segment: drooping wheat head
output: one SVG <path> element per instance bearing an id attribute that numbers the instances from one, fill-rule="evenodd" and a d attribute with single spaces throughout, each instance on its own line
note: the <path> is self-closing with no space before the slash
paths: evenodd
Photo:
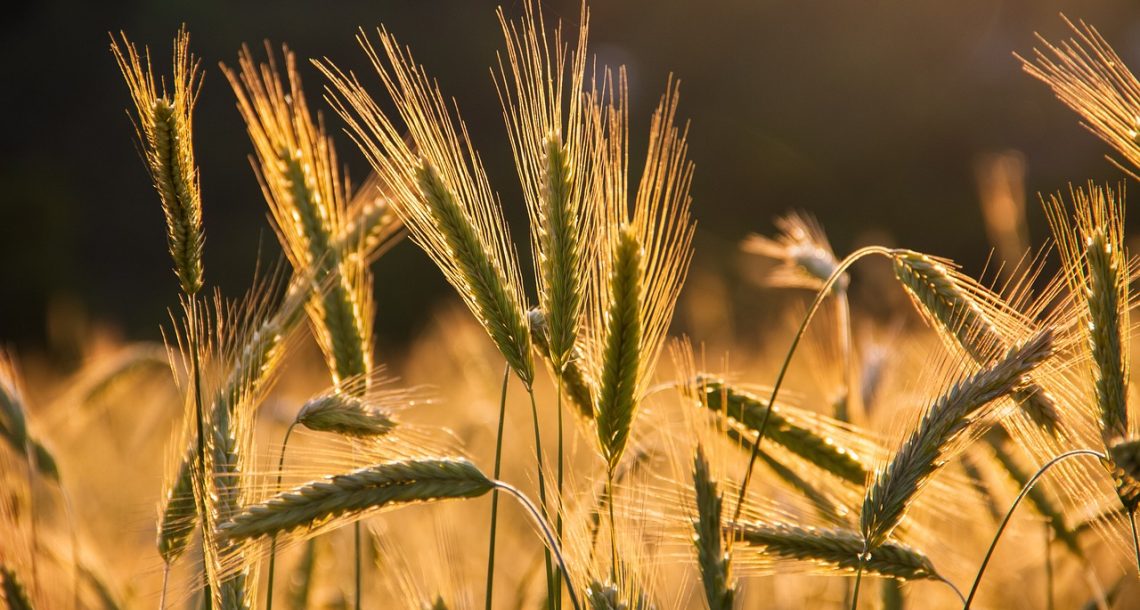
<path id="1" fill-rule="evenodd" d="M 350 133 L 369 160 L 414 241 L 427 252 L 454 287 L 522 381 L 528 386 L 533 383 L 534 368 L 518 261 L 499 206 L 461 120 L 452 113 L 439 90 L 408 51 L 401 49 L 393 36 L 383 29 L 378 32 L 380 50 L 361 32 L 357 37 L 396 107 L 396 115 L 405 124 L 403 129 L 383 110 L 357 80 L 326 61 L 317 65 L 331 81 L 330 101 L 349 126 Z"/>
<path id="2" fill-rule="evenodd" d="M 744 251 L 779 261 L 780 265 L 766 277 L 767 284 L 774 287 L 792 287 L 818 290 L 839 267 L 839 263 L 822 228 L 813 216 L 802 213 L 792 212 L 778 218 L 775 223 L 781 234 L 775 239 L 757 234 L 748 235 L 741 247 Z M 837 293 L 845 290 L 849 282 L 849 276 L 845 273 L 832 285 L 832 290 Z"/>
<path id="3" fill-rule="evenodd" d="M 895 274 L 927 322 L 942 335 L 958 346 L 980 366 L 986 364 L 1009 344 L 1007 335 L 1013 330 L 1024 333 L 1029 327 L 1019 321 L 1019 315 L 997 295 L 954 269 L 952 263 L 912 251 L 899 251 L 892 257 Z M 1051 434 L 1056 434 L 1060 422 L 1057 404 L 1048 391 L 1035 382 L 1030 381 L 1016 388 L 1012 395 L 1033 422 Z"/>
<path id="4" fill-rule="evenodd" d="M 301 529 L 312 530 L 338 519 L 350 519 L 370 510 L 444 499 L 478 497 L 490 491 L 494 485 L 472 464 L 461 457 L 394 461 L 361 468 L 351 472 L 327 477 L 278 494 L 264 501 L 247 505 L 230 519 L 220 525 L 219 533 L 224 539 L 236 542 Z"/>
<path id="5" fill-rule="evenodd" d="M 892 541 L 886 541 L 865 555 L 863 535 L 858 531 L 839 528 L 818 528 L 778 522 L 771 523 L 747 521 L 724 527 L 739 542 L 741 554 L 750 548 L 756 549 L 776 560 L 804 563 L 833 571 L 837 569 L 853 573 L 860 566 L 865 574 L 906 581 L 940 577 L 929 558 L 911 547 Z"/>
<path id="6" fill-rule="evenodd" d="M 982 369 L 956 382 L 925 411 L 920 421 L 884 467 L 878 469 L 867 487 L 860 518 L 860 528 L 867 545 L 867 550 L 872 551 L 884 543 L 902 519 L 913 499 L 948 460 L 961 449 L 970 436 L 982 432 L 988 415 L 986 406 L 1007 395 L 1024 382 L 1028 373 L 1052 354 L 1053 333 L 1046 329 L 1008 350 L 1004 356 Z"/>
<path id="7" fill-rule="evenodd" d="M 169 250 L 174 262 L 174 270 L 184 292 L 191 296 L 201 288 L 203 279 L 202 252 L 204 241 L 198 171 L 195 165 L 192 138 L 192 112 L 200 89 L 201 81 L 198 62 L 189 51 L 189 34 L 182 28 L 174 40 L 174 72 L 171 91 L 167 91 L 164 80 L 161 94 L 156 86 L 148 51 L 144 51 L 145 68 L 136 47 L 122 34 L 121 42 L 112 38 L 111 48 L 129 88 L 136 111 L 134 119 L 144 159 L 161 201 L 166 221 Z"/>

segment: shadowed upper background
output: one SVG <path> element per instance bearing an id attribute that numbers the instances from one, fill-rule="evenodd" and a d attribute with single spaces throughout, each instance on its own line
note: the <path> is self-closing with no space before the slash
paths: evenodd
<path id="1" fill-rule="evenodd" d="M 1129 65 L 1140 66 L 1140 6 L 1132 2 L 993 1 L 856 3 L 731 0 L 618 0 L 591 5 L 591 48 L 603 64 L 629 66 L 632 159 L 643 152 L 648 118 L 671 72 L 682 81 L 680 115 L 691 120 L 690 155 L 696 164 L 693 212 L 699 221 L 694 272 L 740 283 L 739 240 L 751 231 L 772 232 L 772 217 L 792 208 L 817 215 L 841 256 L 872 237 L 953 259 L 976 275 L 988 254 L 973 164 L 980 154 L 1015 148 L 1025 154 L 1030 236 L 1039 245 L 1047 232 L 1036 194 L 1064 190 L 1069 182 L 1120 180 L 1123 175 L 1103 158 L 1107 151 L 1045 87 L 1024 74 L 1012 52 L 1031 53 L 1035 31 L 1054 41 L 1070 35 L 1058 12 L 1096 25 Z M 0 116 L 5 117 L 0 155 L 0 343 L 68 359 L 68 340 L 94 321 L 133 339 L 156 339 L 178 294 L 166 249 L 161 209 L 135 146 L 128 93 L 108 49 L 108 32 L 125 31 L 136 44 L 150 46 L 157 74 L 169 73 L 171 39 L 184 21 L 207 76 L 195 117 L 195 147 L 201 175 L 206 237 L 206 285 L 236 297 L 249 284 L 258 262 L 272 264 L 280 254 L 248 156 L 252 149 L 217 62 L 235 63 L 240 44 L 287 43 L 301 58 L 326 57 L 355 72 L 380 95 L 379 84 L 354 40 L 358 26 L 369 32 L 382 23 L 415 53 L 458 104 L 504 205 L 526 265 L 525 213 L 490 72 L 501 44 L 494 2 L 447 1 L 94 3 L 50 0 L 11 8 L 0 32 Z M 400 348 L 429 319 L 425 312 L 442 299 L 455 299 L 428 259 L 409 243 L 402 243 L 375 265 L 380 350 Z M 368 167 L 320 98 L 324 81 L 307 63 L 302 68 L 308 95 L 338 138 L 338 154 L 358 182 Z M 548 24 L 561 17 L 573 30 L 580 12 L 576 1 L 543 2 Z M 521 4 L 507 1 L 507 15 L 521 14 Z"/>

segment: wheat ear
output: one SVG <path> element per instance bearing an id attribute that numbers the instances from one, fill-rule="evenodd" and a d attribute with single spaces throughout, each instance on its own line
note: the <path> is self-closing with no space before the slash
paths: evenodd
<path id="1" fill-rule="evenodd" d="M 1032 58 L 1018 57 L 1027 73 L 1049 86 L 1060 101 L 1081 116 L 1087 129 L 1122 155 L 1134 168 L 1140 168 L 1140 142 L 1137 137 L 1140 124 L 1140 83 L 1122 60 L 1096 29 L 1082 21 L 1074 23 L 1066 18 L 1066 22 L 1075 36 L 1055 45 L 1038 35 L 1038 39 L 1045 49 L 1034 49 Z"/>
<path id="2" fill-rule="evenodd" d="M 387 434 L 397 426 L 391 414 L 382 408 L 371 404 L 361 398 L 342 392 L 333 392 L 310 400 L 302 407 L 295 420 L 299 424 L 316 431 L 330 432 L 346 436 L 364 438 L 381 436 Z"/>
<path id="3" fill-rule="evenodd" d="M 418 459 L 388 462 L 362 468 L 343 474 L 331 476 L 280 493 L 264 501 L 245 506 L 229 520 L 219 525 L 219 534 L 224 540 L 239 541 L 304 529 L 312 529 L 340 518 L 351 518 L 369 510 L 444 499 L 479 497 L 490 491 L 495 485 L 466 459 Z"/>
<path id="4" fill-rule="evenodd" d="M 332 104 L 348 124 L 351 135 L 367 157 L 414 241 L 429 255 L 451 283 L 521 380 L 529 387 L 533 383 L 534 369 L 517 258 L 510 242 L 500 208 L 492 194 L 487 177 L 460 121 L 454 117 L 436 86 L 386 31 L 380 30 L 379 39 L 385 60 L 363 33 L 357 37 L 393 101 L 404 126 L 397 126 L 356 79 L 326 62 L 317 65 L 332 83 Z"/>
<path id="5" fill-rule="evenodd" d="M 158 92 L 151 68 L 149 52 L 145 52 L 145 67 L 135 47 L 123 34 L 120 41 L 112 39 L 111 48 L 129 88 L 136 111 L 135 121 L 144 159 L 161 201 L 166 221 L 168 244 L 176 275 L 184 292 L 189 295 L 197 293 L 203 282 L 202 252 L 204 241 L 198 171 L 194 161 L 192 138 L 192 113 L 201 84 L 198 62 L 189 51 L 189 35 L 183 28 L 175 37 L 173 91 Z"/>
<path id="6" fill-rule="evenodd" d="M 1023 343 L 1012 348 L 999 360 L 954 384 L 926 410 L 921 420 L 885 466 L 877 471 L 865 494 L 859 526 L 871 551 L 883 544 L 900 521 L 918 493 L 961 444 L 960 440 L 972 431 L 980 433 L 978 421 L 984 418 L 986 405 L 1008 394 L 1024 380 L 1027 374 L 1052 354 L 1053 335 L 1049 329 L 1038 333 Z"/>
<path id="7" fill-rule="evenodd" d="M 32 602 L 27 590 L 15 572 L 6 565 L 0 564 L 0 590 L 3 594 L 3 598 L 6 603 L 9 610 L 34 610 L 35 606 Z"/>
<path id="8" fill-rule="evenodd" d="M 698 445 L 694 459 L 692 475 L 698 517 L 692 522 L 695 533 L 694 539 L 702 581 L 710 610 L 732 610 L 735 597 L 735 586 L 731 572 L 731 546 L 726 550 L 721 524 L 723 499 L 712 476 L 702 447 Z"/>
<path id="9" fill-rule="evenodd" d="M 781 523 L 740 522 L 725 528 L 740 544 L 755 548 L 777 559 L 806 562 L 829 568 L 853 571 L 862 566 L 864 573 L 902 580 L 941 579 L 931 561 L 923 554 L 905 545 L 891 541 L 886 542 L 870 552 L 864 553 L 864 539 L 861 533 L 853 530 L 805 527 Z"/>
<path id="10" fill-rule="evenodd" d="M 0 436 L 17 455 L 21 455 L 29 464 L 33 466 L 38 474 L 52 481 L 59 482 L 59 474 L 58 465 L 51 451 L 40 441 L 29 433 L 23 395 L 19 383 L 15 365 L 9 356 L 0 350 Z"/>
<path id="11" fill-rule="evenodd" d="M 604 457 L 612 470 L 621 458 L 627 443 L 636 405 L 638 374 L 640 366 L 642 329 L 639 309 L 642 292 L 641 280 L 642 274 L 641 246 L 634 232 L 628 228 L 621 232 L 615 249 L 609 283 L 610 307 L 606 318 L 605 341 L 596 407 L 595 420 L 599 442 Z"/>
<path id="12" fill-rule="evenodd" d="M 845 447 L 834 439 L 821 434 L 808 422 L 802 421 L 787 409 L 776 408 L 769 410 L 767 402 L 754 394 L 735 387 L 722 380 L 701 375 L 696 382 L 703 394 L 703 399 L 698 402 L 731 422 L 729 426 L 750 440 L 755 436 L 762 421 L 767 417 L 768 421 L 765 437 L 790 452 L 842 479 L 856 485 L 864 485 L 869 471 L 854 448 Z"/>
<path id="13" fill-rule="evenodd" d="M 979 365 L 987 363 L 1007 342 L 984 306 L 998 298 L 967 278 L 955 272 L 947 262 L 914 251 L 897 251 L 892 258 L 895 275 L 929 323 L 958 345 Z M 1042 387 L 1030 380 L 1014 389 L 1011 395 L 1037 425 L 1055 435 L 1059 423 L 1058 409 L 1053 397 Z"/>
<path id="14" fill-rule="evenodd" d="M 314 330 L 334 375 L 334 383 L 368 374 L 371 368 L 371 280 L 366 270 L 345 260 L 344 254 L 333 246 L 337 236 L 355 237 L 346 228 L 346 188 L 340 177 L 333 143 L 308 109 L 294 54 L 284 49 L 288 86 L 282 81 L 271 53 L 269 63 L 257 65 L 248 49 L 243 49 L 239 59 L 240 73 L 225 69 L 255 149 L 259 177 L 273 216 L 279 238 L 296 272 L 301 275 L 312 270 L 317 275 L 331 278 L 331 284 L 326 290 L 318 290 L 309 304 Z"/>

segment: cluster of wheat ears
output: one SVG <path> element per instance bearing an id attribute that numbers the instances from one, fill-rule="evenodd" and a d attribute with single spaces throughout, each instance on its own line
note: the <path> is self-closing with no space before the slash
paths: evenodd
<path id="1" fill-rule="evenodd" d="M 114 514 L 129 486 L 101 490 L 100 465 L 62 448 L 69 422 L 29 408 L 11 356 L 0 359 L 0 476 L 0 594 L 10 608 L 326 606 L 623 609 L 827 606 L 970 607 L 1112 606 L 1137 598 L 1132 562 L 1140 565 L 1134 514 L 1140 504 L 1140 414 L 1129 414 L 1130 284 L 1137 268 L 1124 249 L 1122 189 L 1090 183 L 1043 199 L 1056 247 L 1010 271 L 998 289 L 963 275 L 951 262 L 910 250 L 869 246 L 838 260 L 816 222 L 800 214 L 779 219 L 780 236 L 747 239 L 743 250 L 774 260 L 768 282 L 815 293 L 768 386 L 750 385 L 711 371 L 685 339 L 663 347 L 693 252 L 687 126 L 677 124 L 678 88 L 671 80 L 650 122 L 640 176 L 631 190 L 626 73 L 599 67 L 587 54 L 587 10 L 573 42 L 529 1 L 516 20 L 498 12 L 506 47 L 492 72 L 527 211 L 536 298 L 531 300 L 499 202 L 457 109 L 387 29 L 357 37 L 377 74 L 363 81 L 326 59 L 312 61 L 326 80 L 324 98 L 373 169 L 371 178 L 355 188 L 342 173 L 328 129 L 308 105 L 293 53 L 240 51 L 237 66 L 222 66 L 253 145 L 252 163 L 288 264 L 256 280 L 246 296 L 233 302 L 205 291 L 203 213 L 192 135 L 201 71 L 184 30 L 174 40 L 173 74 L 156 80 L 149 57 L 120 35 L 110 45 L 129 88 L 142 156 L 159 197 L 180 294 L 164 350 L 138 345 L 100 363 L 66 399 L 83 403 L 141 369 L 160 369 L 169 394 L 135 381 L 129 390 L 132 427 L 172 427 L 157 516 L 157 554 L 130 543 L 130 520 Z M 452 323 L 427 352 L 436 390 L 414 387 L 387 376 L 374 347 L 371 265 L 405 233 L 436 263 L 506 364 L 499 389 L 494 353 L 468 346 L 467 320 Z M 1140 170 L 1140 84 L 1094 28 L 1080 23 L 1066 43 L 1043 45 L 1022 63 L 1122 157 L 1121 170 Z M 885 351 L 852 332 L 848 270 L 869 256 L 889 260 L 894 279 L 933 332 Z M 312 337 L 324 358 L 324 391 L 263 413 L 303 337 Z M 781 394 L 795 352 L 830 336 L 820 368 L 835 378 Z M 523 385 L 523 437 L 509 435 L 508 388 L 513 377 Z M 481 511 L 393 523 L 389 519 L 442 505 L 481 505 Z M 444 402 L 446 412 L 467 412 L 467 430 L 443 428 L 439 410 L 417 422 L 417 413 Z M 495 439 L 479 460 L 459 446 L 471 437 Z M 172 402 L 181 416 L 153 423 L 146 414 Z M 113 561 L 97 539 L 127 539 Z M 1053 251 L 1062 263 L 1054 280 L 1040 271 Z M 461 367 L 442 364 L 456 349 L 469 350 Z M 425 564 L 452 577 L 426 578 L 414 568 Z M 655 375 L 663 350 L 669 357 L 670 375 Z M 149 461 L 134 449 L 126 465 Z M 818 313 L 826 329 L 808 332 Z"/>

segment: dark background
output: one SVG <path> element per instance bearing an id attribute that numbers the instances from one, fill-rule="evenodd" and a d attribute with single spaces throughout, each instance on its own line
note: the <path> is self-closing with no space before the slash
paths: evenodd
<path id="1" fill-rule="evenodd" d="M 1036 242 L 1046 233 L 1036 193 L 1062 190 L 1069 181 L 1118 180 L 1122 174 L 1103 159 L 1107 148 L 1079 127 L 1076 119 L 1044 86 L 1023 74 L 1012 52 L 1030 53 L 1037 30 L 1053 41 L 1069 34 L 1058 12 L 1097 25 L 1127 62 L 1140 66 L 1140 6 L 1133 2 L 1040 1 L 859 2 L 620 0 L 593 3 L 591 47 L 606 63 L 629 65 L 635 156 L 644 145 L 646 121 L 671 71 L 682 80 L 681 115 L 692 120 L 691 155 L 698 166 L 692 195 L 699 224 L 696 269 L 734 278 L 736 243 L 749 231 L 772 232 L 771 217 L 794 207 L 814 212 L 824 224 L 840 255 L 870 232 L 891 236 L 897 244 L 957 259 L 970 271 L 979 271 L 988 253 L 972 166 L 977 154 L 1014 148 L 1027 155 L 1030 227 Z M 240 43 L 286 42 L 302 57 L 326 57 L 370 77 L 354 38 L 357 28 L 384 24 L 407 44 L 460 106 L 512 222 L 516 243 L 525 243 L 523 208 L 489 71 L 501 42 L 493 2 L 439 1 L 301 2 L 140 2 L 119 4 L 54 0 L 19 4 L 5 16 L 0 52 L 0 342 L 24 351 L 54 350 L 77 318 L 107 324 L 133 339 L 156 339 L 178 292 L 167 255 L 161 211 L 136 149 L 126 109 L 130 100 L 108 48 L 108 31 L 125 30 L 135 43 L 150 45 L 159 75 L 169 71 L 171 38 L 184 21 L 207 74 L 194 125 L 206 217 L 206 282 L 235 297 L 249 284 L 257 259 L 274 260 L 279 252 L 247 157 L 251 148 L 217 61 L 234 62 Z M 431 304 L 452 296 L 425 256 L 405 242 L 375 265 L 381 346 L 400 347 L 426 322 Z M 359 153 L 341 136 L 339 154 L 358 180 L 367 172 Z M 543 3 L 547 16 L 578 22 L 576 1 Z M 307 90 L 315 106 L 323 81 L 311 66 L 304 66 Z M 521 4 L 507 0 L 507 14 L 520 15 Z"/>

